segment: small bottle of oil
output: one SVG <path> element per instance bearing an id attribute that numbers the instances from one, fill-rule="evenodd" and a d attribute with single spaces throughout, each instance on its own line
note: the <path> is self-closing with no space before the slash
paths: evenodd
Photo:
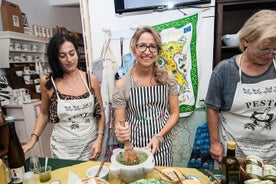
<path id="1" fill-rule="evenodd" d="M 236 143 L 233 141 L 228 141 L 227 144 L 227 154 L 224 158 L 221 164 L 222 176 L 221 184 L 239 184 L 240 182 L 240 166 L 239 162 L 235 156 Z"/>

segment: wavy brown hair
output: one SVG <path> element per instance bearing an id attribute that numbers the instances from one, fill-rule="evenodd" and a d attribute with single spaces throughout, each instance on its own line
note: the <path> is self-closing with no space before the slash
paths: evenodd
<path id="1" fill-rule="evenodd" d="M 145 27 L 138 28 L 133 35 L 130 42 L 130 49 L 131 49 L 133 53 L 135 53 L 136 45 L 141 35 L 146 32 L 151 34 L 153 37 L 157 46 L 158 46 L 158 53 L 159 55 L 162 49 L 162 42 L 160 34 L 150 26 L 143 26 Z M 157 83 L 160 84 L 164 85 L 165 84 L 169 84 L 169 80 L 168 71 L 159 67 L 156 60 L 154 67 L 153 65 L 153 74 Z"/>

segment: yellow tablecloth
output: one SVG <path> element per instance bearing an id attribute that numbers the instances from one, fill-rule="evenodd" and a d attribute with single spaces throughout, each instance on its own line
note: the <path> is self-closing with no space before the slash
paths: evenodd
<path id="1" fill-rule="evenodd" d="M 93 166 L 100 165 L 100 162 L 88 161 L 83 163 L 74 165 L 73 166 L 65 167 L 52 171 L 51 175 L 52 177 L 50 181 L 43 184 L 47 184 L 54 180 L 60 180 L 62 184 L 67 184 L 69 170 L 78 175 L 80 179 L 82 179 L 86 178 L 86 172 L 89 168 Z M 209 182 L 208 177 L 199 171 L 195 169 L 189 168 L 185 168 L 173 167 L 181 171 L 185 174 L 187 175 L 192 174 L 197 176 L 202 184 L 209 184 Z M 122 182 L 118 176 L 110 175 L 109 173 L 109 177 L 108 182 L 111 184 L 124 184 L 124 182 Z M 157 171 L 153 170 L 153 172 L 147 174 L 146 178 L 149 178 L 160 179 L 159 173 Z M 37 184 L 40 184 L 37 173 L 36 175 L 36 180 Z M 110 163 L 109 163 L 105 163 L 105 166 L 109 167 Z M 156 166 L 158 168 L 162 170 L 166 167 L 160 167 Z"/>

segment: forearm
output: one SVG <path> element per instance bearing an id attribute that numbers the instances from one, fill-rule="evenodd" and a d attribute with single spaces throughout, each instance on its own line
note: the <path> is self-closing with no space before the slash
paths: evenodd
<path id="1" fill-rule="evenodd" d="M 122 125 L 122 122 L 123 124 L 126 120 L 125 121 L 126 117 L 125 109 L 119 109 L 115 108 L 114 111 L 115 125 L 114 123 L 115 128 L 118 126 Z"/>
<path id="2" fill-rule="evenodd" d="M 97 125 L 98 128 L 97 129 L 97 138 L 98 140 L 103 141 L 104 137 L 105 127 L 105 116 L 101 116 L 101 117 L 102 118 L 98 119 L 97 123 L 98 127 Z"/>
<path id="3" fill-rule="evenodd" d="M 169 96 L 169 104 L 170 116 L 165 125 L 162 129 L 158 134 L 162 137 L 166 136 L 172 129 L 177 123 L 179 119 L 179 109 L 178 96 Z"/>
<path id="4" fill-rule="evenodd" d="M 47 125 L 48 121 L 48 115 L 47 115 L 40 113 L 38 117 L 37 118 L 35 125 L 35 126 L 32 133 L 31 140 L 35 139 L 37 135 L 37 139 L 38 138 L 40 137 L 44 130 Z M 36 136 L 33 136 L 34 135 Z"/>
<path id="5" fill-rule="evenodd" d="M 33 130 L 31 135 L 29 136 L 31 136 L 28 142 L 22 147 L 24 152 L 25 152 L 31 149 L 39 139 L 39 138 L 41 135 L 47 124 L 48 120 L 48 115 L 44 115 L 41 113 L 40 113 L 35 124 L 35 126 Z"/>
<path id="6" fill-rule="evenodd" d="M 169 119 L 167 121 L 165 125 L 158 134 L 159 135 L 162 137 L 165 137 L 173 128 L 177 123 L 179 118 L 179 115 L 177 114 L 171 114 Z"/>
<path id="7" fill-rule="evenodd" d="M 209 134 L 210 138 L 210 142 L 211 144 L 216 143 L 220 143 L 219 132 L 219 114 L 217 110 L 210 107 L 207 107 L 206 112 L 207 110 L 207 118 Z"/>

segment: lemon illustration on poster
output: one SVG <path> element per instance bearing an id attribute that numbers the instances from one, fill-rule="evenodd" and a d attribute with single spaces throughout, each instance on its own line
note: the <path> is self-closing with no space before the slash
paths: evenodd
<path id="1" fill-rule="evenodd" d="M 153 28 L 159 32 L 162 38 L 162 51 L 158 60 L 159 65 L 167 67 L 173 73 L 177 80 L 179 85 L 179 93 L 180 117 L 186 117 L 190 115 L 195 109 L 197 93 L 198 93 L 198 75 L 197 60 L 196 45 L 197 35 L 198 13 L 197 13 L 190 16 L 180 19 L 153 26 Z"/>

